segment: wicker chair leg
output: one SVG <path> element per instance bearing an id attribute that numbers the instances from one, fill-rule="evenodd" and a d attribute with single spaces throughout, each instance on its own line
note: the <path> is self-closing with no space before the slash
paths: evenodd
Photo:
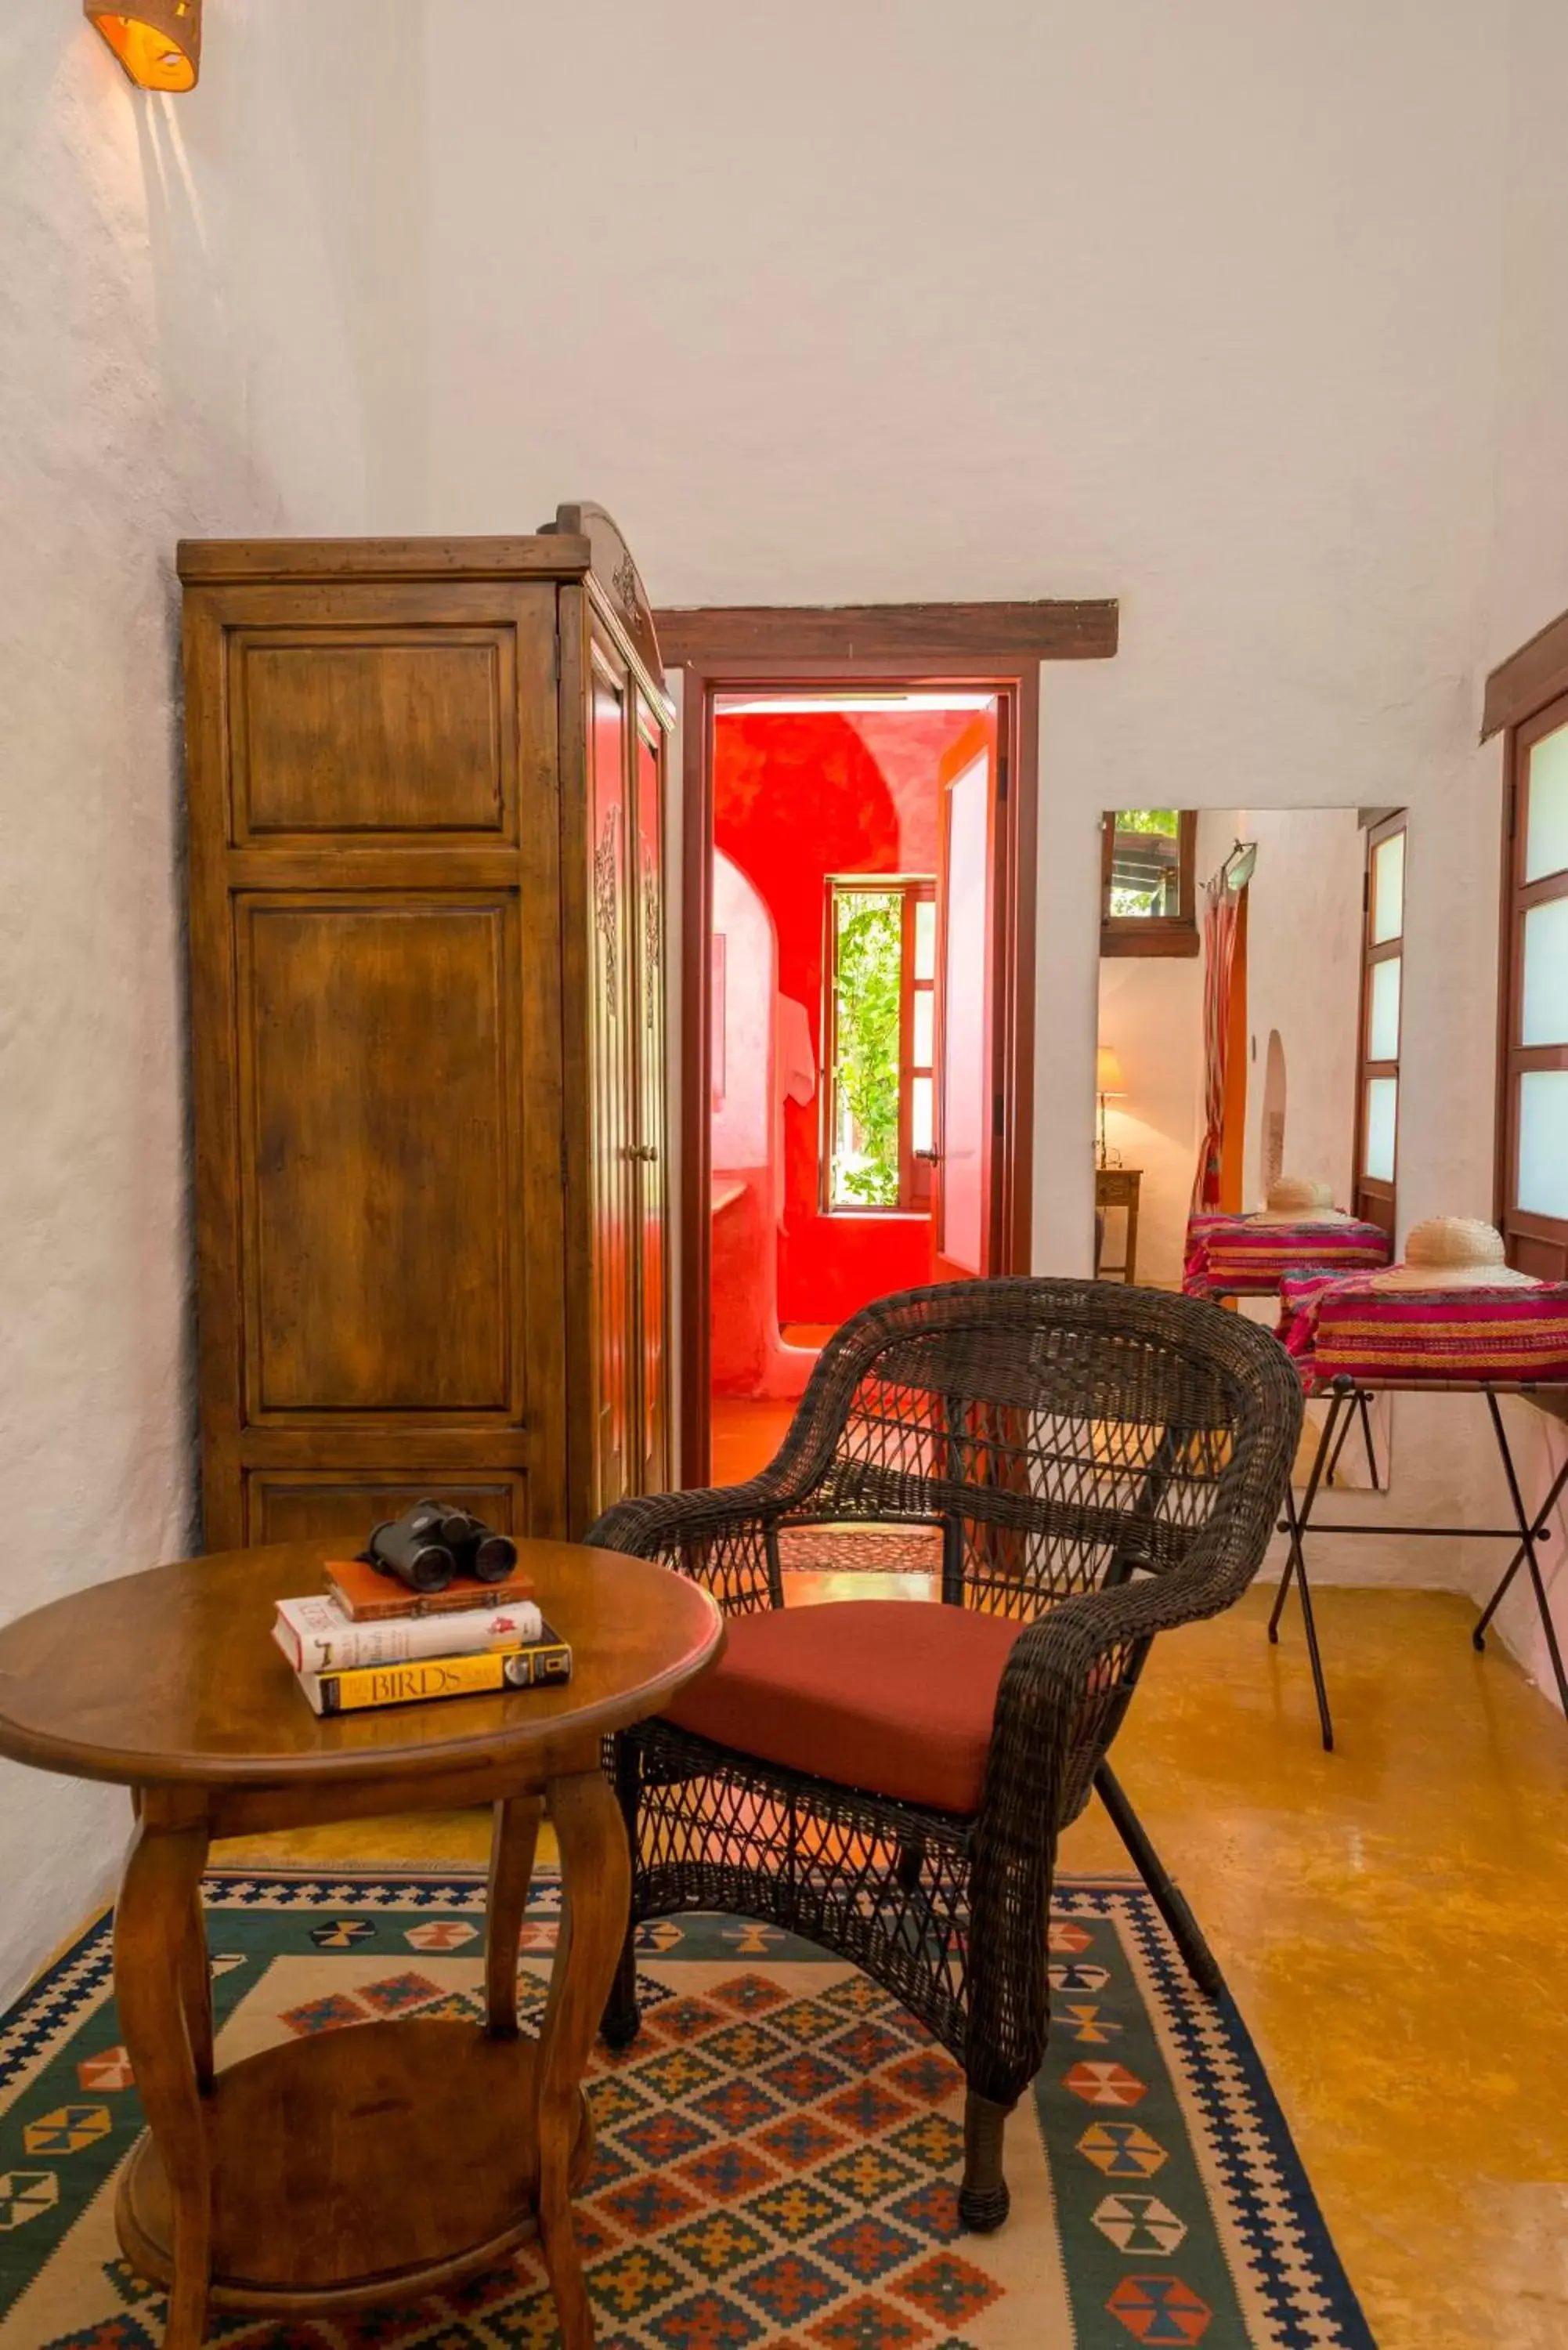
<path id="1" fill-rule="evenodd" d="M 1096 1773 L 1095 1788 L 1169 1929 L 1195 1985 L 1207 1996 L 1215 1997 L 1224 1989 L 1222 1973 L 1188 1902 L 1170 1877 L 1121 1786 L 1106 1762 L 1102 1762 Z"/>
<path id="2" fill-rule="evenodd" d="M 919 1883 L 925 1856 L 925 1845 L 922 1839 L 910 1838 L 900 1845 L 898 1851 L 895 1872 L 898 1884 L 906 1892 L 913 1891 Z"/>
<path id="3" fill-rule="evenodd" d="M 640 2033 L 640 2016 L 637 1995 L 635 1955 L 637 1923 L 634 1897 L 616 1970 L 599 2029 L 607 2046 L 618 2053 L 632 2045 Z M 637 1756 L 624 1737 L 616 1741 L 614 1777 L 635 1870 L 639 1831 L 639 1778 Z"/>
<path id="4" fill-rule="evenodd" d="M 970 2090 L 966 2097 L 964 2132 L 964 2170 L 959 2196 L 960 2216 L 966 2229 L 981 2233 L 995 2231 L 1008 2217 L 1011 2199 L 1002 2168 L 1004 2126 L 1011 2108 Z"/>

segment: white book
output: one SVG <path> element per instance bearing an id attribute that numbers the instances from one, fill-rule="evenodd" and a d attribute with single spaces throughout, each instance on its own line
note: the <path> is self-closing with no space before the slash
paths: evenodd
<path id="1" fill-rule="evenodd" d="M 541 1639 L 544 1621 L 538 1607 L 531 1601 L 414 1617 L 356 1621 L 328 1596 L 321 1595 L 277 1602 L 275 1638 L 297 1673 L 319 1673 L 389 1665 L 518 1647 Z"/>

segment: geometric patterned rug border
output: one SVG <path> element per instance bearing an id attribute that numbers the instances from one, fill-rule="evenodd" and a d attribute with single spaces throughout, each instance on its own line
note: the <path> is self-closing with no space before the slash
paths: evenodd
<path id="1" fill-rule="evenodd" d="M 1046 2064 L 1006 2133 L 1012 2216 L 994 2237 L 964 2234 L 956 2215 L 962 2076 L 916 2021 L 854 1969 L 778 1929 L 723 1917 L 653 1921 L 639 1940 L 645 2030 L 622 2058 L 598 2050 L 589 2085 L 598 2150 L 578 2222 L 601 2350 L 1376 2350 L 1259 2056 L 1233 2002 L 1198 1996 L 1145 1888 L 1135 1879 L 1062 1879 L 1051 1914 L 1054 2029 Z M 113 2179 L 141 2125 L 112 2005 L 110 1919 L 95 1920 L 0 2020 L 0 2350 L 151 2350 L 161 2338 L 163 2300 L 121 2260 L 112 2230 Z M 204 1883 L 221 2063 L 285 2038 L 398 2013 L 479 2016 L 485 1872 L 441 1869 L 213 1871 Z M 559 2337 L 533 2249 L 499 2272 L 415 2306 L 289 2325 L 242 2317 L 216 2322 L 209 2340 L 240 2350 L 545 2350 Z M 558 1921 L 559 1884 L 542 1872 L 531 1899 L 519 1963 L 524 2009 L 537 2012 Z"/>

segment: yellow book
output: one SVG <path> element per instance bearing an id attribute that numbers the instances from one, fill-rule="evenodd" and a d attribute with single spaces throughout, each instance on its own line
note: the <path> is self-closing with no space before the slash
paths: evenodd
<path id="1" fill-rule="evenodd" d="M 509 1648 L 320 1673 L 297 1672 L 296 1678 L 307 1700 L 317 1715 L 334 1716 L 351 1711 L 566 1682 L 572 1677 L 572 1650 L 545 1623 L 541 1639 Z"/>

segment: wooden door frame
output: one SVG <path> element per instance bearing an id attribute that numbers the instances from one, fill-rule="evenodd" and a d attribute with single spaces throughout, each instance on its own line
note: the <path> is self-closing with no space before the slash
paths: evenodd
<path id="1" fill-rule="evenodd" d="M 711 1423 L 711 1033 L 708 972 L 711 938 L 712 702 L 718 691 L 867 686 L 989 688 L 1005 697 L 1011 723 L 999 732 L 998 862 L 1000 1207 L 992 1241 L 996 1271 L 1027 1271 L 1031 1261 L 1040 661 L 1046 659 L 1108 659 L 1116 650 L 1118 614 L 1115 601 L 842 608 L 717 608 L 655 613 L 663 662 L 685 671 L 682 720 L 681 1106 L 680 1261 L 679 1295 L 681 1479 L 690 1487 L 709 1478 Z"/>

